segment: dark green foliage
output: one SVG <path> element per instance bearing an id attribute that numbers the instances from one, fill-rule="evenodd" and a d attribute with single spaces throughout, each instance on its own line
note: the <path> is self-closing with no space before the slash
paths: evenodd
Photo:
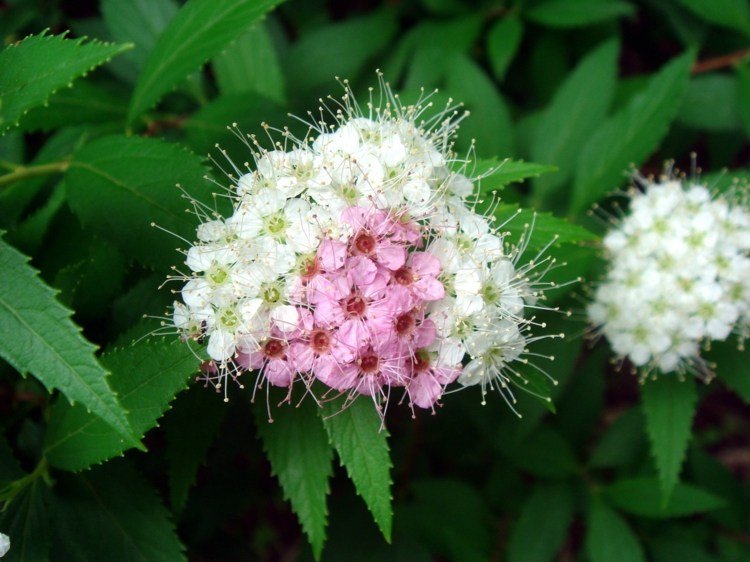
<path id="1" fill-rule="evenodd" d="M 668 157 L 689 173 L 693 151 L 707 184 L 719 192 L 746 190 L 750 133 L 750 4 L 745 0 L 420 0 L 354 2 L 313 0 L 8 0 L 0 5 L 0 352 L 0 502 L 0 531 L 11 536 L 11 550 L 2 560 L 49 561 L 313 560 L 350 561 L 669 562 L 741 562 L 750 560 L 750 473 L 747 456 L 750 427 L 750 361 L 735 336 L 703 353 L 713 383 L 662 377 L 639 384 L 626 365 L 611 365 L 606 341 L 588 342 L 581 311 L 603 268 L 597 252 L 605 226 L 585 216 L 594 204 L 618 214 L 609 194 L 627 187 L 632 164 L 646 175 L 659 173 Z M 457 101 L 471 113 L 459 130 L 456 165 L 481 178 L 476 206 L 493 211 L 509 241 L 527 241 L 525 260 L 549 245 L 556 264 L 547 298 L 561 313 L 532 312 L 540 333 L 567 335 L 533 342 L 528 363 L 517 367 L 528 382 L 513 381 L 515 415 L 496 394 L 483 407 L 473 391 L 447 395 L 437 411 L 410 410 L 394 391 L 384 425 L 367 398 L 342 411 L 342 397 L 325 396 L 321 402 L 269 392 L 250 377 L 225 396 L 197 382 L 201 349 L 181 341 L 160 323 L 179 285 L 159 286 L 195 235 L 196 218 L 184 192 L 221 214 L 229 181 L 206 157 L 224 164 L 217 145 L 239 164 L 251 157 L 229 126 L 264 139 L 264 122 L 302 137 L 309 131 L 287 115 L 317 115 L 321 98 L 342 93 L 334 78 L 346 79 L 362 102 L 376 81 L 376 68 L 407 103 L 434 92 L 425 119 Z"/>

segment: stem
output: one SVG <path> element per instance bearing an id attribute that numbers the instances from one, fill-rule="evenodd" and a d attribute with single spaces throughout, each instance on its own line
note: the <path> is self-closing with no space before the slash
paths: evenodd
<path id="1" fill-rule="evenodd" d="M 697 74 L 727 67 L 736 63 L 749 56 L 750 56 L 750 49 L 744 49 L 714 58 L 696 62 L 693 67 L 692 72 L 693 74 Z"/>
<path id="2" fill-rule="evenodd" d="M 69 168 L 69 161 L 64 160 L 50 163 L 31 166 L 17 166 L 12 172 L 0 176 L 0 188 L 18 181 L 34 177 L 57 173 L 63 173 Z"/>

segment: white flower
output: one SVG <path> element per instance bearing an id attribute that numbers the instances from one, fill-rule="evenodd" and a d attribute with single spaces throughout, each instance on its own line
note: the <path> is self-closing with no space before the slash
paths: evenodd
<path id="1" fill-rule="evenodd" d="M 9 536 L 3 533 L 0 533 L 0 558 L 6 555 L 10 549 L 11 543 Z"/>
<path id="2" fill-rule="evenodd" d="M 609 340 L 615 352 L 648 371 L 656 367 L 664 372 L 703 369 L 699 354 L 701 345 L 711 340 L 724 340 L 734 331 L 744 334 L 748 329 L 747 313 L 750 294 L 747 281 L 750 267 L 746 243 L 750 226 L 750 215 L 744 203 L 720 196 L 714 198 L 705 186 L 672 180 L 646 185 L 644 192 L 632 195 L 630 211 L 602 241 L 610 259 L 606 277 L 596 292 L 594 300 L 588 307 L 588 317 Z"/>

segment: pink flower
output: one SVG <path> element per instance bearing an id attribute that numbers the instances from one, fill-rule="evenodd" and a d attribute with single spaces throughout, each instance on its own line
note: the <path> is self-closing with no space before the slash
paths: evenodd
<path id="1" fill-rule="evenodd" d="M 441 397 L 445 386 L 455 381 L 460 374 L 460 370 L 454 367 L 447 367 L 436 364 L 435 359 L 426 349 L 419 349 L 408 362 L 408 367 L 411 379 L 407 387 L 408 392 L 411 403 L 421 408 L 431 408 Z"/>
<path id="2" fill-rule="evenodd" d="M 433 301 L 442 299 L 445 295 L 445 291 L 443 285 L 437 278 L 440 272 L 440 263 L 438 259 L 428 252 L 414 252 L 409 258 L 409 263 L 394 271 L 392 275 L 394 282 L 408 288 L 414 296 L 426 301 Z"/>
<path id="3" fill-rule="evenodd" d="M 259 351 L 252 353 L 249 357 L 248 368 L 253 369 L 259 369 L 263 377 L 273 386 L 285 387 L 289 387 L 292 383 L 295 377 L 295 372 L 288 359 L 287 353 L 288 349 L 288 345 L 285 341 L 275 338 L 271 338 L 264 342 L 261 346 Z"/>
<path id="4" fill-rule="evenodd" d="M 374 345 L 368 345 L 361 348 L 355 358 L 342 366 L 329 383 L 332 388 L 339 390 L 347 390 L 364 395 L 373 396 L 380 392 L 384 385 L 395 386 L 404 386 L 407 382 L 403 368 L 403 360 L 400 356 L 398 345 L 392 340 L 382 340 Z"/>
<path id="5" fill-rule="evenodd" d="M 352 228 L 354 232 L 349 241 L 349 253 L 353 256 L 363 256 L 391 270 L 396 270 L 403 266 L 406 260 L 406 249 L 403 244 L 393 239 L 394 227 L 394 221 L 388 217 L 386 212 L 374 209 L 369 210 L 362 207 L 348 207 L 342 212 L 341 219 Z"/>

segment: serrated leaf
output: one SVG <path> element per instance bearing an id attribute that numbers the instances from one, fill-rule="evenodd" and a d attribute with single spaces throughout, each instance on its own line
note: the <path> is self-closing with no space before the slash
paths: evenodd
<path id="1" fill-rule="evenodd" d="M 390 470 L 392 466 L 387 439 L 388 433 L 381 425 L 381 421 L 371 401 L 366 399 L 355 400 L 350 406 L 343 408 L 343 401 L 339 399 L 324 404 L 322 411 L 324 425 L 331 443 L 337 451 L 341 463 L 345 468 L 359 495 L 363 498 L 386 540 L 390 543 L 392 526 L 392 503 Z"/>
<path id="2" fill-rule="evenodd" d="M 130 42 L 134 44 L 135 48 L 120 59 L 122 76 L 132 83 L 136 81 L 160 35 L 177 12 L 179 7 L 174 0 L 102 0 L 101 5 L 101 10 L 104 22 L 113 40 L 120 42 Z"/>
<path id="3" fill-rule="evenodd" d="M 617 40 L 610 40 L 588 54 L 570 74 L 556 92 L 549 106 L 544 111 L 534 131 L 531 146 L 531 156 L 535 161 L 548 163 L 558 167 L 558 173 L 544 175 L 534 181 L 534 193 L 538 200 L 542 201 L 562 186 L 570 179 L 576 158 L 589 137 L 597 130 L 608 111 L 615 91 L 619 45 Z"/>
<path id="4" fill-rule="evenodd" d="M 394 12 L 390 10 L 381 10 L 362 16 L 314 28 L 300 37 L 298 41 L 291 45 L 284 59 L 284 68 L 290 92 L 306 92 L 331 84 L 335 76 L 354 80 L 364 65 L 378 53 L 389 46 L 398 29 Z"/>
<path id="5" fill-rule="evenodd" d="M 61 35 L 57 36 L 38 35 L 31 36 L 16 44 L 6 47 L 0 54 L 0 132 L 14 126 L 25 112 L 34 107 L 44 104 L 54 92 L 120 53 L 127 50 L 132 46 L 101 43 L 96 41 L 70 40 Z"/>
<path id="6" fill-rule="evenodd" d="M 645 557 L 640 542 L 623 518 L 610 508 L 598 497 L 593 497 L 588 515 L 585 548 L 591 562 L 645 562 Z"/>
<path id="7" fill-rule="evenodd" d="M 683 381 L 674 376 L 662 375 L 653 380 L 646 381 L 641 388 L 642 402 L 646 420 L 646 428 L 651 445 L 651 450 L 656 462 L 664 503 L 668 500 L 679 478 L 679 473 L 685 458 L 688 443 L 691 436 L 692 419 L 695 414 L 698 397 L 694 379 L 690 377 Z"/>
<path id="8" fill-rule="evenodd" d="M 574 504 L 574 497 L 569 487 L 564 484 L 545 484 L 537 487 L 522 507 L 520 515 L 510 536 L 508 550 L 508 562 L 547 562 L 552 560 L 556 552 L 561 548 L 572 520 Z"/>
<path id="9" fill-rule="evenodd" d="M 518 17 L 512 15 L 501 19 L 494 24 L 487 35 L 487 51 L 489 59 L 494 75 L 498 80 L 502 80 L 508 67 L 513 59 L 519 47 L 523 33 L 523 25 Z"/>
<path id="10" fill-rule="evenodd" d="M 145 340 L 137 344 L 103 354 L 101 361 L 112 371 L 111 384 L 118 393 L 123 404 L 129 410 L 128 419 L 135 433 L 140 436 L 156 425 L 157 420 L 164 412 L 176 394 L 185 388 L 191 375 L 198 372 L 198 360 L 186 344 L 176 339 L 170 342 Z M 127 447 L 108 426 L 89 414 L 82 408 L 58 402 L 52 410 L 51 419 L 43 447 L 45 456 L 53 466 L 67 470 L 78 471 L 122 453 Z"/>
<path id="11" fill-rule="evenodd" d="M 23 131 L 49 131 L 64 126 L 92 123 L 115 122 L 124 122 L 127 107 L 126 98 L 112 88 L 104 86 L 88 80 L 77 80 L 72 87 L 63 89 L 55 93 L 44 106 L 37 107 L 31 110 L 20 119 L 19 126 Z"/>
<path id="12" fill-rule="evenodd" d="M 686 88 L 693 59 L 693 52 L 688 52 L 666 65 L 651 79 L 646 87 L 632 98 L 624 108 L 601 125 L 588 141 L 578 159 L 571 208 L 572 213 L 578 213 L 623 182 L 626 169 L 632 163 L 639 165 L 657 146 L 666 133 L 679 108 L 679 103 Z"/>
<path id="13" fill-rule="evenodd" d="M 160 36 L 151 52 L 139 77 L 131 101 L 128 117 L 130 122 L 157 103 L 163 95 L 240 35 L 277 4 L 280 0 L 188 0 Z"/>
<path id="14" fill-rule="evenodd" d="M 747 351 L 744 349 L 739 349 L 737 343 L 726 341 L 724 342 L 713 342 L 711 351 L 706 355 L 706 359 L 715 363 L 715 371 L 719 379 L 741 397 L 746 403 L 750 404 L 750 364 L 747 357 Z"/>
<path id="15" fill-rule="evenodd" d="M 712 0 L 708 2 L 704 0 L 678 0 L 682 5 L 695 14 L 705 20 L 711 23 L 741 31 L 747 35 L 750 35 L 750 6 L 746 0 Z"/>
<path id="16" fill-rule="evenodd" d="M 720 132 L 729 132 L 737 130 L 741 125 L 740 113 L 739 88 L 737 77 L 723 74 L 712 73 L 712 74 L 699 75 L 691 79 L 685 92 L 677 118 L 679 123 L 695 129 Z"/>
<path id="17" fill-rule="evenodd" d="M 38 478 L 21 491 L 2 512 L 0 516 L 0 524 L 3 533 L 9 536 L 11 543 L 11 548 L 3 560 L 11 562 L 44 562 L 49 560 L 50 542 L 50 492 L 43 480 Z"/>
<path id="18" fill-rule="evenodd" d="M 577 473 L 579 469 L 579 463 L 570 445 L 558 431 L 547 427 L 542 427 L 530 436 L 526 437 L 519 443 L 512 443 L 505 438 L 499 445 L 504 453 L 513 464 L 537 476 L 548 478 L 565 478 Z"/>
<path id="19" fill-rule="evenodd" d="M 219 430 L 227 410 L 227 405 L 215 394 L 202 387 L 196 385 L 179 396 L 172 410 L 164 417 L 162 425 L 165 433 L 166 443 L 165 457 L 168 461 L 169 469 L 170 505 L 175 512 L 181 511 L 187 500 L 189 490 L 194 483 L 198 469 L 203 462 L 209 448 Z"/>
<path id="20" fill-rule="evenodd" d="M 107 372 L 94 357 L 95 346 L 83 338 L 78 327 L 70 319 L 71 312 L 55 300 L 55 292 L 39 278 L 38 273 L 28 263 L 28 259 L 0 238 L 0 355 L 22 374 L 31 373 L 49 390 L 59 389 L 70 402 L 78 402 L 83 411 L 89 410 L 100 417 L 104 426 L 112 429 L 118 440 L 124 437 L 131 446 L 137 443 L 122 407 L 107 381 Z"/>
<path id="21" fill-rule="evenodd" d="M 503 225 L 501 230 L 511 235 L 509 241 L 517 244 L 523 239 L 528 241 L 528 251 L 538 250 L 551 243 L 558 244 L 569 243 L 593 242 L 599 239 L 596 235 L 584 228 L 565 219 L 556 217 L 549 213 L 539 213 L 529 209 L 522 209 L 516 204 L 501 204 L 496 207 L 494 214 L 497 224 Z"/>
<path id="22" fill-rule="evenodd" d="M 313 401 L 307 398 L 298 408 L 290 405 L 280 407 L 272 413 L 273 422 L 268 422 L 265 404 L 255 408 L 258 431 L 272 468 L 273 474 L 277 476 L 283 490 L 285 499 L 289 500 L 312 547 L 315 558 L 319 559 L 326 539 L 327 511 L 327 497 L 329 490 L 329 479 L 332 473 L 333 451 Z"/>
<path id="23" fill-rule="evenodd" d="M 285 104 L 286 95 L 284 78 L 275 45 L 267 28 L 263 23 L 259 22 L 216 57 L 212 64 L 221 93 L 225 95 L 249 93 L 258 94 L 280 104 Z"/>
<path id="24" fill-rule="evenodd" d="M 489 195 L 512 183 L 522 182 L 527 179 L 537 177 L 558 170 L 555 166 L 515 160 L 508 158 L 501 160 L 497 158 L 480 158 L 467 163 L 466 172 L 471 177 L 478 178 L 479 194 Z M 464 163 L 460 160 L 453 165 L 456 169 Z"/>
<path id="25" fill-rule="evenodd" d="M 186 560 L 183 547 L 179 540 L 169 513 L 154 490 L 142 480 L 141 476 L 123 461 L 114 461 L 96 469 L 75 475 L 60 474 L 55 490 L 54 531 L 55 560 L 83 560 L 117 562 L 177 562 Z"/>
<path id="26" fill-rule="evenodd" d="M 725 506 L 725 501 L 715 495 L 695 486 L 679 483 L 675 487 L 666 506 L 662 500 L 661 487 L 657 478 L 640 477 L 620 480 L 604 488 L 604 496 L 611 503 L 622 510 L 635 515 L 652 518 L 660 518 L 681 517 L 712 510 L 719 509 Z"/>
<path id="27" fill-rule="evenodd" d="M 154 267 L 163 267 L 165 263 L 174 263 L 176 256 L 174 248 L 180 244 L 176 238 L 156 228 L 152 228 L 151 223 L 189 240 L 194 239 L 197 219 L 185 212 L 189 205 L 175 185 L 180 184 L 191 196 L 212 206 L 209 183 L 205 181 L 206 170 L 200 158 L 178 146 L 154 139 L 118 136 L 110 136 L 92 142 L 76 153 L 66 176 L 70 206 L 84 225 L 96 231 L 143 264 Z"/>
<path id="28" fill-rule="evenodd" d="M 552 28 L 570 28 L 583 27 L 601 23 L 625 16 L 629 16 L 635 14 L 635 8 L 629 3 L 618 0 L 546 0 L 536 4 L 533 8 L 525 12 L 525 17 L 534 22 Z"/>

